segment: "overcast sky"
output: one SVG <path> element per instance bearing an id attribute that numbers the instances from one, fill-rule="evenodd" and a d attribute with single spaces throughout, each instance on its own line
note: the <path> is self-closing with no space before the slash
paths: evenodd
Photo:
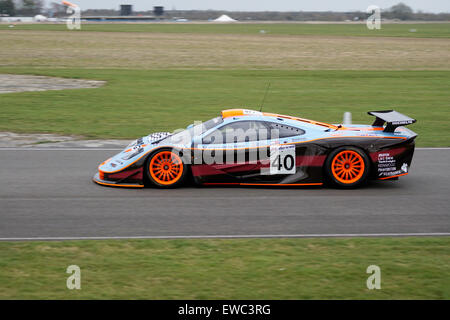
<path id="1" fill-rule="evenodd" d="M 290 0 L 72 0 L 72 2 L 79 5 L 83 10 L 99 8 L 118 9 L 120 4 L 134 4 L 134 10 L 141 11 L 150 10 L 156 5 L 162 5 L 168 10 L 172 9 L 183 10 L 205 10 L 210 9 L 236 11 L 358 11 L 364 11 L 370 5 L 376 5 L 382 8 L 387 8 L 400 2 L 403 2 L 413 8 L 414 11 L 421 10 L 427 12 L 450 12 L 450 0 L 372 0 L 368 1 L 364 0 L 318 0 L 312 1 Z M 57 0 L 51 0 L 56 2 Z"/>

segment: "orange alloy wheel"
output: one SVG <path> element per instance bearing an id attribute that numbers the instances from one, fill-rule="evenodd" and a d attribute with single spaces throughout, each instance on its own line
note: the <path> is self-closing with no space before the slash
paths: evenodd
<path id="1" fill-rule="evenodd" d="M 182 177 L 183 171 L 183 164 L 181 158 L 177 155 L 169 151 L 163 151 L 156 154 L 151 160 L 149 166 L 149 170 L 150 174 L 154 181 L 162 185 L 170 185 L 174 184 Z"/>
<path id="2" fill-rule="evenodd" d="M 363 157 L 359 153 L 355 151 L 349 150 L 345 150 L 340 152 L 334 157 L 331 165 L 332 173 L 335 179 L 344 184 L 352 184 L 358 182 L 364 174 L 365 166 Z"/>

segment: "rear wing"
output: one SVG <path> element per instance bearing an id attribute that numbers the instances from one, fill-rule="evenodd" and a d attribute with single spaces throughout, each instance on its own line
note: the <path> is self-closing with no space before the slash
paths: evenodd
<path id="1" fill-rule="evenodd" d="M 372 111 L 368 112 L 368 114 L 376 117 L 376 119 L 372 125 L 373 126 L 383 126 L 386 122 L 386 126 L 383 132 L 394 132 L 397 127 L 403 126 L 415 123 L 416 120 L 393 110 L 385 110 L 383 111 Z"/>

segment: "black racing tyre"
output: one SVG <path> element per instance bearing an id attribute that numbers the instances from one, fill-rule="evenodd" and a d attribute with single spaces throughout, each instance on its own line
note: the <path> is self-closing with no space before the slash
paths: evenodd
<path id="1" fill-rule="evenodd" d="M 341 147 L 334 150 L 329 154 L 325 163 L 325 171 L 329 182 L 334 186 L 341 188 L 355 188 L 361 186 L 367 182 L 370 171 L 370 161 L 366 153 L 357 147 L 347 146 L 349 147 Z"/>
<path id="2" fill-rule="evenodd" d="M 159 188 L 173 188 L 181 186 L 185 181 L 188 170 L 188 168 L 183 159 L 182 155 L 175 151 L 169 148 L 165 148 L 157 151 L 150 156 L 146 162 L 145 168 L 149 181 L 155 186 Z"/>

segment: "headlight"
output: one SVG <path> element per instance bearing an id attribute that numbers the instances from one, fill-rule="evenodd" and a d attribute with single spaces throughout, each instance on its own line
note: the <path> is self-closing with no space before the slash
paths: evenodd
<path id="1" fill-rule="evenodd" d="M 127 149 L 132 147 L 136 147 L 141 145 L 145 143 L 144 142 L 143 138 L 139 138 L 139 139 L 133 141 L 126 147 Z"/>
<path id="2" fill-rule="evenodd" d="M 136 156 L 144 151 L 144 148 L 136 146 L 134 146 L 132 151 L 131 151 L 126 155 L 123 158 L 122 156 L 122 160 L 128 160 Z"/>
<path id="3" fill-rule="evenodd" d="M 125 148 L 130 148 L 136 145 L 138 140 L 137 139 L 133 141 Z"/>

